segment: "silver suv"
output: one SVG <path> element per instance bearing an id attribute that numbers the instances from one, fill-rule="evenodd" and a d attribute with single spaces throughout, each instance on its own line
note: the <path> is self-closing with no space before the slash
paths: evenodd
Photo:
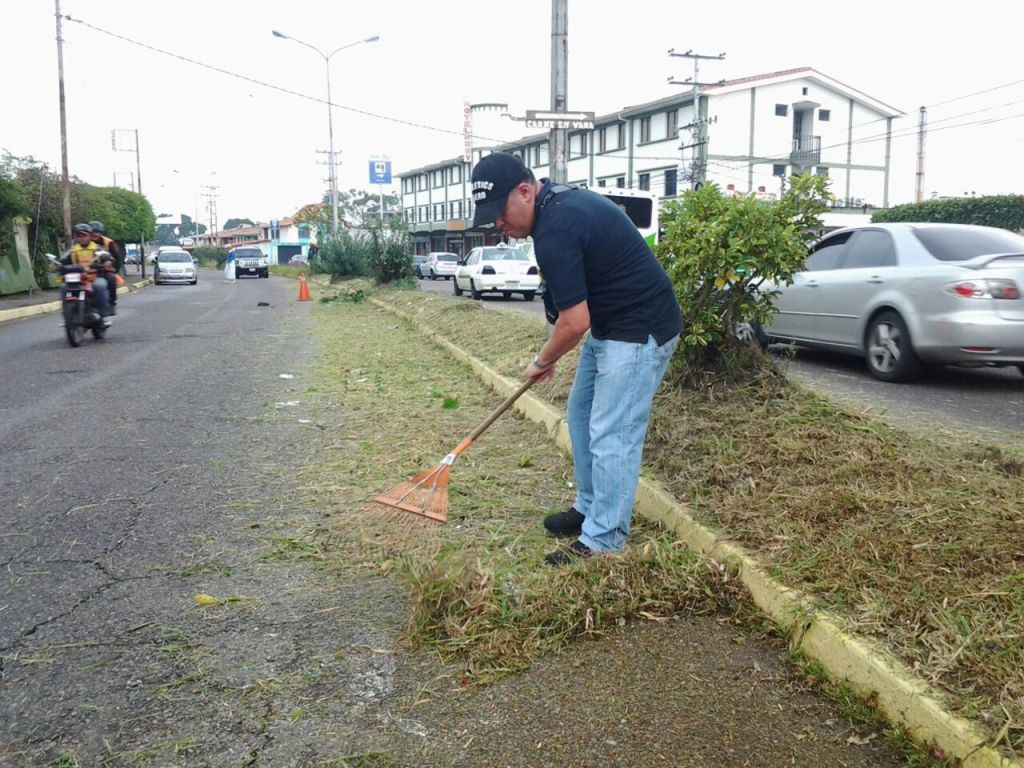
<path id="1" fill-rule="evenodd" d="M 259 247 L 246 246 L 229 249 L 229 256 L 234 255 L 236 276 L 249 275 L 265 278 L 269 278 L 269 259 Z"/>

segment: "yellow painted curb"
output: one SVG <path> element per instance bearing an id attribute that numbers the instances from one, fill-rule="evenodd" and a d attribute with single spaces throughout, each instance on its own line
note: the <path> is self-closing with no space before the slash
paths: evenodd
<path id="1" fill-rule="evenodd" d="M 987 745 L 987 736 L 971 722 L 947 711 L 931 689 L 889 653 L 869 641 L 844 632 L 838 619 L 815 607 L 804 595 L 774 580 L 757 561 L 736 544 L 724 539 L 694 520 L 687 509 L 656 482 L 641 477 L 635 504 L 636 511 L 674 531 L 689 548 L 734 567 L 756 605 L 788 633 L 791 646 L 819 663 L 834 681 L 845 683 L 864 698 L 874 695 L 880 712 L 891 722 L 903 725 L 919 743 L 940 748 L 946 756 L 960 760 L 963 768 L 1024 768 L 1021 763 L 1006 757 Z M 469 366 L 483 381 L 505 396 L 515 391 L 520 384 L 499 374 L 410 315 L 376 298 L 371 303 L 411 323 L 417 330 Z M 564 414 L 528 392 L 518 402 L 516 408 L 530 419 L 545 426 L 560 448 L 572 455 Z"/>

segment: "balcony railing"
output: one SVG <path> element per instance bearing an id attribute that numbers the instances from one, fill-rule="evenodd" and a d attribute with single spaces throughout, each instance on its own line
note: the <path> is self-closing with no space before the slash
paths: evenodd
<path id="1" fill-rule="evenodd" d="M 819 164 L 821 152 L 821 136 L 803 136 L 793 139 L 793 146 L 790 158 L 790 164 L 795 168 L 806 169 Z"/>

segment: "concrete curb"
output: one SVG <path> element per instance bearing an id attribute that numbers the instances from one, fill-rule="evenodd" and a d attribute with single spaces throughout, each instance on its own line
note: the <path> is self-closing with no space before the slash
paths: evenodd
<path id="1" fill-rule="evenodd" d="M 833 680 L 843 682 L 865 699 L 873 695 L 880 711 L 890 722 L 903 725 L 919 743 L 941 749 L 946 757 L 958 758 L 964 768 L 1024 768 L 1022 764 L 1004 756 L 987 745 L 986 735 L 969 721 L 946 710 L 930 687 L 883 649 L 842 629 L 840 620 L 813 606 L 807 596 L 776 581 L 757 561 L 736 544 L 723 539 L 693 519 L 688 510 L 657 483 L 641 477 L 635 507 L 639 514 L 657 521 L 676 533 L 689 547 L 735 568 L 755 604 L 787 632 L 791 646 L 819 663 Z M 408 321 L 422 334 L 466 364 L 486 383 L 505 397 L 515 391 L 521 383 L 502 376 L 407 313 L 374 298 L 373 304 Z M 514 406 L 528 418 L 543 425 L 559 447 L 572 454 L 564 414 L 528 392 Z"/>
<path id="2" fill-rule="evenodd" d="M 4 310 L 0 310 L 0 324 L 17 319 L 60 311 L 61 307 L 60 300 Z M 139 291 L 152 284 L 152 278 L 148 278 L 133 284 L 127 284 L 118 288 L 118 296 Z"/>

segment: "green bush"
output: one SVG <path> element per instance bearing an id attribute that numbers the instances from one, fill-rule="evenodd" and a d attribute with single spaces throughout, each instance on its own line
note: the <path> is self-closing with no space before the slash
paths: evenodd
<path id="1" fill-rule="evenodd" d="M 361 238 L 354 237 L 348 231 L 344 231 L 325 241 L 319 250 L 317 264 L 319 270 L 329 274 L 341 277 L 354 277 L 368 274 L 368 266 L 370 245 Z"/>
<path id="2" fill-rule="evenodd" d="M 875 212 L 872 217 L 872 222 L 937 222 L 982 225 L 1002 228 L 1014 231 L 1024 231 L 1024 195 L 1002 195 L 982 197 L 924 201 L 920 203 L 901 205 Z"/>
<path id="3" fill-rule="evenodd" d="M 765 323 L 773 313 L 773 294 L 758 289 L 767 281 L 787 284 L 802 266 L 815 230 L 822 226 L 818 216 L 826 210 L 829 197 L 826 177 L 805 175 L 792 177 L 789 189 L 777 203 L 767 204 L 753 197 L 724 197 L 714 183 L 683 194 L 680 199 L 667 202 L 662 208 L 662 225 L 665 232 L 656 250 L 675 287 L 684 320 L 683 336 L 672 366 L 682 377 L 705 368 L 715 368 L 728 359 L 727 353 L 739 346 L 734 330 L 743 322 Z"/>
<path id="4" fill-rule="evenodd" d="M 368 256 L 370 273 L 378 283 L 384 284 L 404 280 L 410 280 L 413 276 L 413 268 L 411 255 L 413 248 L 411 237 L 404 221 L 398 220 L 390 220 L 386 223 L 371 229 L 370 248 Z"/>
<path id="5" fill-rule="evenodd" d="M 227 249 L 216 247 L 197 247 L 192 252 L 192 257 L 202 266 L 223 269 L 226 259 Z"/>

